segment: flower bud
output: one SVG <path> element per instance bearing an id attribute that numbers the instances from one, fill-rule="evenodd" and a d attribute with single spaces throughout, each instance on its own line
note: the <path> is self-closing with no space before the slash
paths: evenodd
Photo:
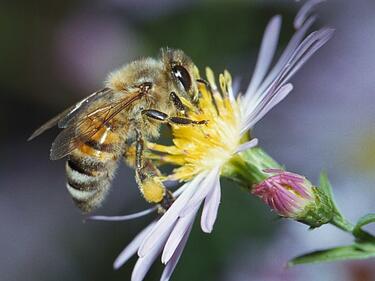
<path id="1" fill-rule="evenodd" d="M 261 198 L 268 206 L 280 216 L 293 219 L 302 222 L 314 228 L 331 221 L 334 209 L 332 202 L 329 197 L 321 190 L 315 187 L 303 176 L 293 173 L 277 169 L 268 169 L 263 172 L 274 174 L 260 183 L 253 186 L 251 193 Z"/>

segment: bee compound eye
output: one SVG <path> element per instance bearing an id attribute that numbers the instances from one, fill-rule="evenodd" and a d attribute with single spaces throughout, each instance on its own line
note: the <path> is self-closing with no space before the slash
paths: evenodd
<path id="1" fill-rule="evenodd" d="M 191 86 L 192 83 L 190 75 L 186 69 L 185 67 L 178 65 L 174 66 L 173 65 L 172 71 L 175 78 L 179 80 L 186 92 L 187 91 L 191 88 Z"/>

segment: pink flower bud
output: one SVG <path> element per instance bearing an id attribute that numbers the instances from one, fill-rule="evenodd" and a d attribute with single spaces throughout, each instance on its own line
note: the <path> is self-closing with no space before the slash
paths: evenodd
<path id="1" fill-rule="evenodd" d="M 275 174 L 258 184 L 253 186 L 252 193 L 260 198 L 277 213 L 281 216 L 291 218 L 298 218 L 305 210 L 306 206 L 315 201 L 315 198 L 312 185 L 306 178 L 300 175 L 278 169 L 267 169 L 263 172 Z"/>

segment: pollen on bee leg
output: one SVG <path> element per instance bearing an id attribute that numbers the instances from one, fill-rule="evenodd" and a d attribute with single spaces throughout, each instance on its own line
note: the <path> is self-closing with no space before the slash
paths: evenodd
<path id="1" fill-rule="evenodd" d="M 142 182 L 141 191 L 144 197 L 148 202 L 153 203 L 158 203 L 162 201 L 165 195 L 165 188 L 161 181 L 156 177 L 152 177 L 154 178 L 149 178 Z"/>
<path id="2" fill-rule="evenodd" d="M 136 150 L 135 145 L 130 145 L 132 146 L 127 147 L 123 153 L 123 158 L 126 164 L 130 167 L 134 168 L 135 164 L 136 154 Z"/>

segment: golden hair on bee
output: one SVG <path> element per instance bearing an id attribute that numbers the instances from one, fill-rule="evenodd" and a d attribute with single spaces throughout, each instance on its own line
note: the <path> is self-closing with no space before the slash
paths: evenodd
<path id="1" fill-rule="evenodd" d="M 185 109 L 181 98 L 193 101 L 198 95 L 197 85 L 198 73 L 193 62 L 183 51 L 166 48 L 161 50 L 159 58 L 145 58 L 134 61 L 110 73 L 105 82 L 105 88 L 94 93 L 51 119 L 34 132 L 29 141 L 55 125 L 63 129 L 52 144 L 50 159 L 55 160 L 67 157 L 66 169 L 68 190 L 79 208 L 84 212 L 89 212 L 100 205 L 108 192 L 120 159 L 125 156 L 131 147 L 135 147 L 135 156 L 132 160 L 136 179 L 142 194 L 147 201 L 159 205 L 162 210 L 173 200 L 173 196 L 156 177 L 161 174 L 155 164 L 143 156 L 146 140 L 159 137 L 159 128 L 162 123 L 172 123 L 186 126 L 205 124 L 206 120 L 191 120 L 185 117 Z"/>

